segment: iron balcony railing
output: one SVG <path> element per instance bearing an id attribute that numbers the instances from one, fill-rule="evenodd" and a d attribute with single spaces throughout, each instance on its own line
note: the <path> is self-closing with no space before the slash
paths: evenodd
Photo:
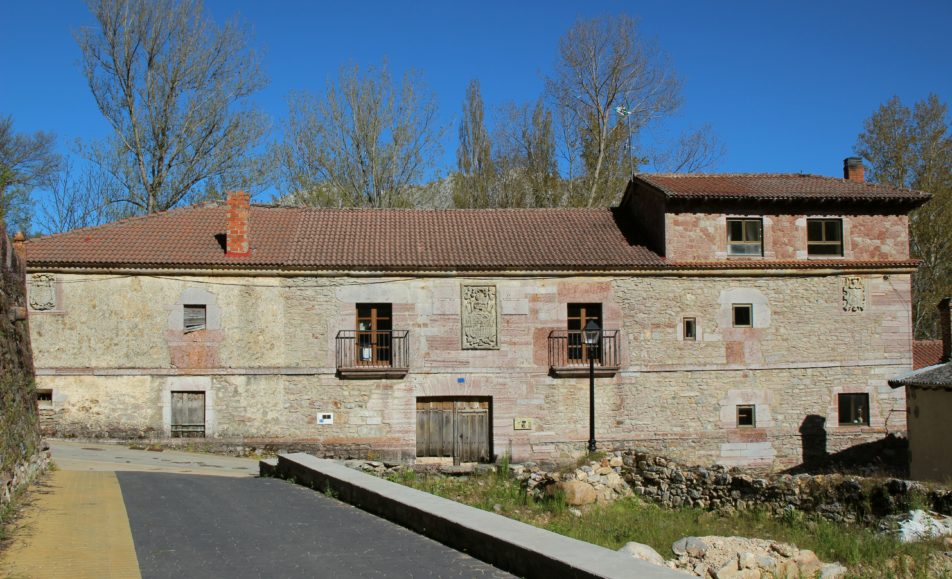
<path id="1" fill-rule="evenodd" d="M 582 330 L 555 330 L 549 333 L 548 346 L 549 367 L 555 370 L 579 368 L 589 368 L 589 354 L 593 358 L 595 367 L 603 369 L 618 369 L 620 365 L 619 330 L 603 330 L 599 341 L 591 346 L 585 343 Z"/>
<path id="2" fill-rule="evenodd" d="M 336 337 L 336 365 L 338 370 L 385 369 L 408 370 L 409 350 L 408 330 L 385 330 L 373 331 L 351 330 L 340 330 Z"/>

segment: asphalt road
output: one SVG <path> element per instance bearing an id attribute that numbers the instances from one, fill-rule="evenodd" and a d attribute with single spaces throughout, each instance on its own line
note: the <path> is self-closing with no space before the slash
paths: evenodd
<path id="1" fill-rule="evenodd" d="M 457 551 L 312 490 L 275 479 L 245 477 L 241 478 L 152 472 L 117 472 L 142 578 L 187 577 L 267 578 L 301 577 L 507 577 L 511 575 Z"/>

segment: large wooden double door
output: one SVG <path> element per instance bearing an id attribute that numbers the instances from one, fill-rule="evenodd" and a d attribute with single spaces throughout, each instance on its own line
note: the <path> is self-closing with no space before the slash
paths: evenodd
<path id="1" fill-rule="evenodd" d="M 464 462 L 488 462 L 492 461 L 491 436 L 491 402 L 490 398 L 466 397 L 451 398 L 445 397 L 417 398 L 417 457 L 452 457 L 455 465 Z"/>

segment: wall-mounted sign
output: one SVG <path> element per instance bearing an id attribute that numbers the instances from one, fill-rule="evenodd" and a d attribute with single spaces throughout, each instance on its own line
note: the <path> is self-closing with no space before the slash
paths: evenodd
<path id="1" fill-rule="evenodd" d="M 528 417 L 518 417 L 514 419 L 514 424 L 513 426 L 514 430 L 531 430 L 533 427 L 533 419 Z"/>
<path id="2" fill-rule="evenodd" d="M 317 417 L 317 421 L 319 425 L 329 425 L 334 423 L 334 413 L 318 413 Z"/>

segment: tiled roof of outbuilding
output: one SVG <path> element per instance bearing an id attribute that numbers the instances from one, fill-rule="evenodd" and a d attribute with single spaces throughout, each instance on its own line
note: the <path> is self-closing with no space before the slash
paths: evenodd
<path id="1" fill-rule="evenodd" d="M 952 390 L 952 361 L 947 363 L 931 366 L 910 372 L 888 381 L 889 385 L 894 388 L 906 386 Z"/>
<path id="2" fill-rule="evenodd" d="M 915 340 L 913 343 L 913 369 L 918 369 L 938 364 L 941 360 L 943 343 L 942 340 Z"/>
<path id="3" fill-rule="evenodd" d="M 327 209 L 251 206 L 249 223 L 250 257 L 225 257 L 224 238 L 228 208 L 224 205 L 208 204 L 188 207 L 27 241 L 27 258 L 30 266 L 114 266 L 314 269 L 368 271 L 451 270 L 605 270 L 664 266 L 664 260 L 651 250 L 630 240 L 631 226 L 622 220 L 621 211 L 606 209 L 495 209 L 485 210 Z"/>
<path id="4" fill-rule="evenodd" d="M 634 178 L 655 187 L 670 198 L 738 198 L 772 200 L 825 199 L 868 201 L 902 200 L 924 202 L 931 197 L 926 192 L 822 176 L 799 174 L 639 174 Z"/>

